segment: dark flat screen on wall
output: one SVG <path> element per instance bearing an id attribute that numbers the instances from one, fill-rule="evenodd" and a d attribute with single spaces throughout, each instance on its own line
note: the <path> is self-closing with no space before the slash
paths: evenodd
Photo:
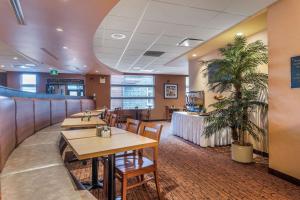
<path id="1" fill-rule="evenodd" d="M 292 57 L 291 60 L 291 88 L 300 88 L 300 56 L 295 56 L 297 57 Z"/>

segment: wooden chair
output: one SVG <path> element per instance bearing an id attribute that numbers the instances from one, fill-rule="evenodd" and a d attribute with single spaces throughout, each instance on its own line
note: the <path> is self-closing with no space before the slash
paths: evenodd
<path id="1" fill-rule="evenodd" d="M 139 154 L 137 155 L 127 156 L 116 158 L 116 176 L 122 183 L 122 200 L 126 200 L 127 190 L 144 184 L 149 181 L 154 179 L 157 191 L 158 198 L 160 199 L 159 184 L 158 182 L 157 171 L 158 147 L 152 149 L 153 151 L 152 160 L 149 159 L 143 156 L 143 150 L 139 150 Z M 146 137 L 156 140 L 159 142 L 162 129 L 162 125 L 160 124 L 142 122 L 140 128 L 139 134 Z M 132 178 L 136 177 L 138 181 L 137 183 L 132 185 L 128 185 L 128 179 Z M 149 178 L 145 180 L 144 175 L 149 173 L 153 173 L 155 177 Z"/>
<path id="2" fill-rule="evenodd" d="M 138 132 L 140 125 L 141 122 L 139 120 L 135 120 L 130 118 L 127 118 L 126 122 L 125 129 L 126 130 L 133 133 L 138 134 Z"/>
<path id="3" fill-rule="evenodd" d="M 117 127 L 116 126 L 118 122 L 118 115 L 116 114 L 111 114 L 109 124 L 109 126 L 113 127 Z"/>
<path id="4" fill-rule="evenodd" d="M 110 112 L 107 112 L 104 118 L 104 122 L 106 122 L 106 124 L 110 125 L 108 124 L 110 124 L 111 114 Z"/>

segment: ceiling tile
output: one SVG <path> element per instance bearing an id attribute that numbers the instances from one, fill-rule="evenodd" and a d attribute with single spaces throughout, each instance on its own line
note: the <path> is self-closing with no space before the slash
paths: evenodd
<path id="1" fill-rule="evenodd" d="M 218 12 L 200 9 L 198 9 L 186 7 L 175 5 L 158 2 L 151 2 L 149 7 L 144 17 L 144 20 L 149 20 L 163 22 L 179 24 L 192 25 L 200 25 L 218 14 Z"/>

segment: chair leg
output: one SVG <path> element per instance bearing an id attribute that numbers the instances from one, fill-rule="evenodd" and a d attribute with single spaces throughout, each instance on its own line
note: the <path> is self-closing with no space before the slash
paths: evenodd
<path id="1" fill-rule="evenodd" d="M 127 177 L 125 176 L 123 176 L 122 183 L 122 200 L 126 200 L 127 190 Z"/>
<path id="2" fill-rule="evenodd" d="M 156 188 L 158 197 L 159 200 L 161 199 L 160 196 L 160 192 L 158 180 L 157 171 L 154 171 L 154 176 Z"/>

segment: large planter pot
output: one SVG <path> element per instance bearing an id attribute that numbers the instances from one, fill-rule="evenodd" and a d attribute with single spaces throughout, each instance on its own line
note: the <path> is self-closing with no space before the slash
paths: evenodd
<path id="1" fill-rule="evenodd" d="M 239 144 L 235 143 L 232 143 L 231 148 L 231 154 L 232 160 L 242 163 L 252 163 L 253 161 L 253 146 L 251 144 L 243 146 Z"/>

